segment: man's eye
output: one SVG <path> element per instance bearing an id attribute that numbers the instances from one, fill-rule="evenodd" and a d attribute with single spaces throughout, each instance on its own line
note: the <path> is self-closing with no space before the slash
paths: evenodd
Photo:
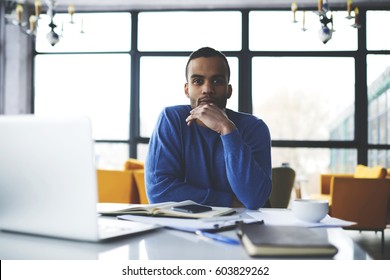
<path id="1" fill-rule="evenodd" d="M 224 83 L 224 80 L 222 79 L 217 79 L 213 80 L 213 83 L 216 85 L 220 85 Z"/>
<path id="2" fill-rule="evenodd" d="M 194 79 L 193 82 L 193 84 L 198 85 L 202 84 L 202 80 L 200 79 Z"/>

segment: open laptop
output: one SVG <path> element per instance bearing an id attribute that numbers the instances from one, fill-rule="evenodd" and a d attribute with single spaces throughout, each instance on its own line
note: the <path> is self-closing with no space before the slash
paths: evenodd
<path id="1" fill-rule="evenodd" d="M 87 241 L 99 241 L 125 235 L 138 233 L 154 229 L 158 227 L 153 225 L 127 221 L 123 221 L 97 216 L 97 193 L 96 170 L 94 163 L 94 150 L 90 120 L 85 117 L 72 117 L 52 118 L 29 115 L 6 116 L 2 115 L 0 119 L 0 229 L 8 231 Z"/>

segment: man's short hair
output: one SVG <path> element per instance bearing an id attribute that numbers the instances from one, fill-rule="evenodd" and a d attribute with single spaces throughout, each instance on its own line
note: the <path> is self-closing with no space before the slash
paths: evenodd
<path id="1" fill-rule="evenodd" d="M 223 59 L 225 61 L 227 73 L 228 83 L 230 79 L 230 67 L 227 59 L 225 55 L 221 52 L 214 49 L 210 47 L 203 47 L 191 53 L 187 62 L 185 72 L 186 79 L 188 82 L 188 66 L 191 60 L 202 57 L 207 57 L 205 58 L 212 57 L 219 57 Z"/>

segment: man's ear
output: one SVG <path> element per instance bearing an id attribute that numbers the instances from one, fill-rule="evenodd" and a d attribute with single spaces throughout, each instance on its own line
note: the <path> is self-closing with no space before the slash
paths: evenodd
<path id="1" fill-rule="evenodd" d="M 229 99 L 231 97 L 232 93 L 233 90 L 231 85 L 229 83 L 228 88 L 227 99 Z"/>
<path id="2" fill-rule="evenodd" d="M 185 96 L 186 94 L 187 98 L 189 98 L 188 85 L 188 83 L 185 83 L 184 88 Z"/>

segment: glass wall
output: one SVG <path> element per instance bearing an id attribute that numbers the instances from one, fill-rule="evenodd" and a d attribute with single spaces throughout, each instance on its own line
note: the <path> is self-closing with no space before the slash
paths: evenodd
<path id="1" fill-rule="evenodd" d="M 49 29 L 45 21 L 49 21 L 44 14 L 39 26 L 36 43 L 37 54 L 34 61 L 34 114 L 39 115 L 86 115 L 91 119 L 93 127 L 93 136 L 95 140 L 116 141 L 116 144 L 110 143 L 96 145 L 96 160 L 98 168 L 122 168 L 124 162 L 129 156 L 130 90 L 131 83 L 130 79 L 131 59 L 130 53 L 131 13 L 102 13 L 84 14 L 75 14 L 74 23 L 69 23 L 71 17 L 66 14 L 57 14 L 55 18 L 58 27 L 55 31 L 60 35 L 60 42 L 54 46 L 50 45 L 46 39 Z M 121 29 L 120 36 L 114 31 L 119 25 Z"/>
<path id="2" fill-rule="evenodd" d="M 330 173 L 354 173 L 354 168 L 357 164 L 357 153 L 356 149 L 347 149 L 307 148 L 280 148 L 272 147 L 272 165 L 275 167 L 287 164 L 296 171 L 296 186 L 301 188 L 302 196 L 308 196 L 311 194 L 319 192 L 320 182 L 319 174 Z"/>
<path id="3" fill-rule="evenodd" d="M 368 158 L 369 165 L 380 165 L 390 168 L 390 154 L 387 147 L 378 149 L 380 145 L 390 145 L 390 34 L 387 32 L 377 32 L 390 23 L 389 11 L 367 11 L 367 47 L 369 54 L 367 57 L 367 75 L 368 97 L 368 141 L 372 149 L 369 149 Z"/>
<path id="4" fill-rule="evenodd" d="M 350 24 L 346 18 L 347 11 L 333 12 L 332 14 L 334 23 L 333 27 L 336 32 L 333 33 L 332 38 L 328 43 L 323 44 L 318 35 L 321 25 L 317 14 L 311 11 L 298 11 L 296 14 L 296 22 L 293 24 L 293 15 L 291 11 L 254 11 L 249 14 L 250 25 L 249 26 L 249 40 L 250 50 L 267 51 L 324 51 L 357 50 L 357 29 L 351 28 Z"/>
<path id="5" fill-rule="evenodd" d="M 264 120 L 269 126 L 272 133 L 272 140 L 353 140 L 354 134 L 353 118 L 349 126 L 352 131 L 345 133 L 332 133 L 335 126 L 339 125 L 347 113 L 354 116 L 354 58 L 316 57 L 254 57 L 253 62 L 253 96 L 253 113 Z"/>
<path id="6" fill-rule="evenodd" d="M 129 51 L 131 44 L 131 13 L 75 13 L 72 20 L 69 14 L 56 13 L 54 19 L 56 25 L 55 32 L 60 35 L 60 42 L 54 46 L 49 45 L 46 37 L 50 30 L 49 24 L 50 20 L 46 14 L 40 14 L 39 26 L 37 30 L 36 51 L 39 52 L 108 52 Z"/>
<path id="7" fill-rule="evenodd" d="M 232 50 L 240 50 L 242 41 L 241 38 L 241 13 L 237 11 L 203 12 L 179 11 L 175 12 L 141 12 L 138 17 L 139 34 L 138 41 L 138 49 L 141 51 L 193 51 L 201 47 L 210 46 L 221 51 Z"/>
<path id="8" fill-rule="evenodd" d="M 333 11 L 333 38 L 324 45 L 318 37 L 320 23 L 315 13 L 298 11 L 296 15 L 297 23 L 292 23 L 292 11 L 158 11 L 107 13 L 78 13 L 73 26 L 66 14 L 56 14 L 57 32 L 62 35 L 60 43 L 52 47 L 45 38 L 48 29 L 45 24 L 40 24 L 36 44 L 34 87 L 34 112 L 41 115 L 66 114 L 85 114 L 92 118 L 98 168 L 121 169 L 128 156 L 144 160 L 147 152 L 148 141 L 160 112 L 166 106 L 190 103 L 184 94 L 185 66 L 189 54 L 200 47 L 210 46 L 225 52 L 231 65 L 233 94 L 226 106 L 234 110 L 242 108 L 264 120 L 271 130 L 273 167 L 288 163 L 297 171 L 298 181 L 305 188 L 307 194 L 319 191 L 319 174 L 328 172 L 337 173 L 353 172 L 357 162 L 370 165 L 379 164 L 388 167 L 390 142 L 390 92 L 390 33 L 380 32 L 389 20 L 389 11 L 360 11 L 367 19 L 367 23 L 361 21 L 363 32 L 351 27 L 351 22 L 346 19 L 347 11 Z M 357 86 L 361 80 L 367 81 L 367 88 Z M 367 38 L 359 39 L 360 34 L 366 34 Z M 366 64 L 367 70 L 360 67 Z"/>

